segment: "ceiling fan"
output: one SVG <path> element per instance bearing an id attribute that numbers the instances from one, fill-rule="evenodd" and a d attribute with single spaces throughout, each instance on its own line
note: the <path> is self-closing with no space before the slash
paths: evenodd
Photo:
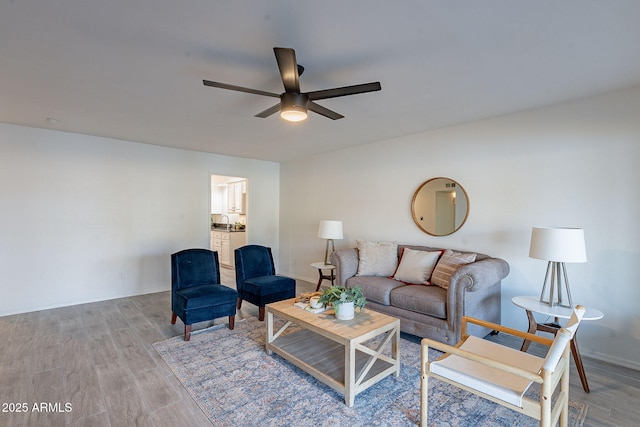
<path id="1" fill-rule="evenodd" d="M 274 47 L 274 52 L 281 76 L 285 91 L 284 93 L 279 94 L 218 82 L 203 80 L 204 85 L 214 87 L 271 97 L 280 98 L 280 103 L 273 106 L 255 115 L 255 117 L 265 118 L 279 111 L 282 118 L 291 121 L 300 121 L 307 118 L 307 111 L 309 110 L 334 120 L 340 119 L 345 116 L 322 106 L 313 101 L 381 90 L 380 82 L 375 82 L 302 93 L 300 89 L 299 76 L 303 74 L 304 68 L 296 62 L 295 51 L 291 48 Z"/>

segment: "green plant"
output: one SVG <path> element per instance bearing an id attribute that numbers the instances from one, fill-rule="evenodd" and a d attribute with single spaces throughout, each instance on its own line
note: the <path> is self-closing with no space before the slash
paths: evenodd
<path id="1" fill-rule="evenodd" d="M 319 300 L 319 302 L 325 306 L 330 304 L 334 307 L 343 303 L 353 302 L 354 306 L 362 310 L 366 303 L 367 302 L 360 287 L 355 287 L 351 288 L 336 286 L 332 286 L 324 291 Z"/>

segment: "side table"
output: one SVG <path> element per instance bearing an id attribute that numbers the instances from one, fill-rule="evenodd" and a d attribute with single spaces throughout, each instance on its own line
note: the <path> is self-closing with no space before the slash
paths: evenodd
<path id="1" fill-rule="evenodd" d="M 548 332 L 555 335 L 562 326 L 558 322 L 560 318 L 565 319 L 569 319 L 573 313 L 573 308 L 556 306 L 551 307 L 546 303 L 539 302 L 539 298 L 532 296 L 518 296 L 512 298 L 512 303 L 526 311 L 529 323 L 529 327 L 528 332 L 534 334 L 538 331 Z M 579 350 L 577 340 L 577 329 L 570 343 L 571 351 L 585 392 L 589 393 L 590 391 Z M 581 320 L 597 320 L 605 316 L 600 310 L 592 308 L 588 308 Z M 533 314 L 534 312 L 545 315 L 554 317 L 554 322 L 538 324 Z M 531 342 L 526 339 L 521 346 L 521 350 L 526 352 Z"/>
<path id="2" fill-rule="evenodd" d="M 321 284 L 323 280 L 330 280 L 332 286 L 334 285 L 335 275 L 335 271 L 336 267 L 330 264 L 326 264 L 323 262 L 315 262 L 311 264 L 312 267 L 317 269 L 319 274 L 319 278 L 316 289 L 316 293 L 320 288 Z M 323 270 L 328 270 L 331 272 L 326 275 L 323 272 Z"/>

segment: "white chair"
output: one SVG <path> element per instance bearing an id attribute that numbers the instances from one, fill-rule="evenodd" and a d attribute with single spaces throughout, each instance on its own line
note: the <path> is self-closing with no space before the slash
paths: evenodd
<path id="1" fill-rule="evenodd" d="M 560 426 L 566 427 L 568 423 L 569 368 L 570 354 L 568 345 L 576 330 L 585 311 L 584 306 L 576 306 L 573 315 L 565 327 L 559 330 L 553 340 L 488 322 L 466 317 L 462 321 L 462 338 L 454 347 L 426 338 L 422 340 L 421 351 L 420 426 L 427 427 L 428 396 L 428 379 L 432 377 L 463 389 L 538 420 L 543 427 L 549 427 L 560 422 Z M 549 350 L 545 358 L 536 356 L 467 334 L 467 322 L 528 340 L 548 345 Z M 539 400 L 523 396 L 534 381 L 540 385 Z M 428 362 L 428 350 L 430 346 L 446 353 L 433 362 Z M 555 405 L 552 405 L 552 398 L 559 384 L 559 390 L 555 397 Z"/>

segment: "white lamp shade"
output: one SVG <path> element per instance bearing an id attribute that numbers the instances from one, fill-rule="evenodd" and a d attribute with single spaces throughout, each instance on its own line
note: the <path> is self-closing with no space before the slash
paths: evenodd
<path id="1" fill-rule="evenodd" d="M 343 232 L 342 221 L 328 220 L 321 220 L 320 223 L 317 237 L 327 239 L 343 239 Z"/>
<path id="2" fill-rule="evenodd" d="M 529 256 L 538 259 L 557 262 L 580 263 L 587 261 L 584 236 L 584 230 L 580 228 L 542 227 L 533 227 L 532 231 Z"/>

